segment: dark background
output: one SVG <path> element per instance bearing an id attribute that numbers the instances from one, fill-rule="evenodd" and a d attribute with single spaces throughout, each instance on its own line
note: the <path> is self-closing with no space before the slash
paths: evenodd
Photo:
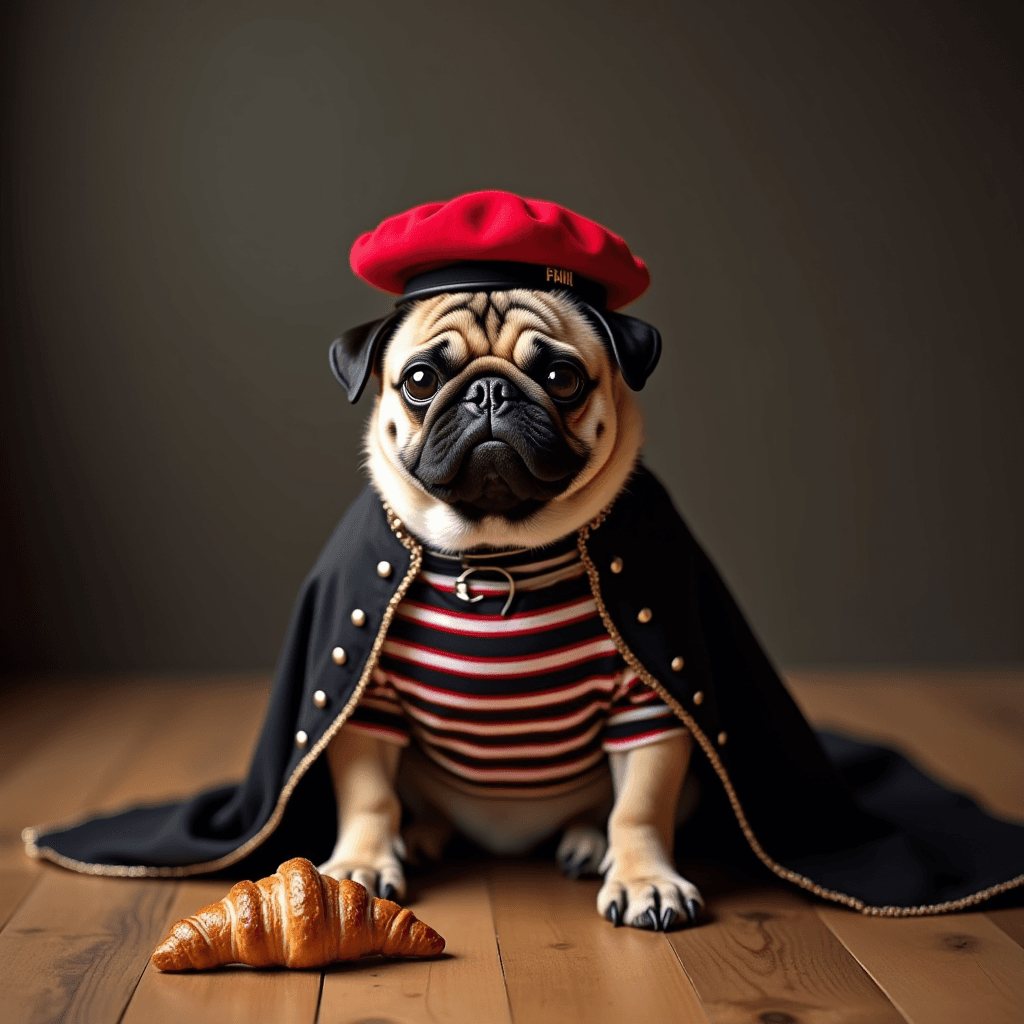
<path id="1" fill-rule="evenodd" d="M 1024 660 L 1022 184 L 1020 5 L 889 2 L 363 3 L 99 0 L 6 3 L 4 41 L 2 471 L 2 668 L 8 672 L 251 668 L 273 663 L 299 583 L 360 483 L 360 431 L 369 403 L 351 409 L 327 370 L 326 345 L 344 328 L 382 314 L 390 301 L 350 275 L 346 255 L 354 236 L 408 206 L 478 188 L 502 188 L 562 203 L 620 232 L 653 269 L 652 290 L 628 311 L 659 325 L 667 344 L 662 365 L 642 396 L 649 424 L 648 458 L 721 568 L 775 659 L 787 664 L 998 663 Z"/>

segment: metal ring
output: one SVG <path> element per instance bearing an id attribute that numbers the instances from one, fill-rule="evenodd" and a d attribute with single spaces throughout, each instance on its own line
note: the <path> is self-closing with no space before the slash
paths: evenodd
<path id="1" fill-rule="evenodd" d="M 506 616 L 513 600 L 516 588 L 515 581 L 509 572 L 498 566 L 470 566 L 465 569 L 455 582 L 455 593 L 458 598 L 468 603 L 475 603 L 483 599 L 484 595 L 470 596 L 469 589 L 466 579 L 472 573 L 482 571 L 490 571 L 497 572 L 506 577 L 509 583 L 509 595 L 501 612 L 502 617 Z"/>

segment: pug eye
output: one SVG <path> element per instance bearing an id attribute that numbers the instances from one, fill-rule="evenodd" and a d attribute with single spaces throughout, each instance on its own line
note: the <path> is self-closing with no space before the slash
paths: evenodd
<path id="1" fill-rule="evenodd" d="M 579 397 L 584 385 L 583 377 L 576 368 L 570 364 L 560 363 L 552 366 L 544 376 L 544 387 L 553 398 L 561 402 L 569 402 Z"/>
<path id="2" fill-rule="evenodd" d="M 408 398 L 414 402 L 420 402 L 429 401 L 436 393 L 439 387 L 439 379 L 437 373 L 428 367 L 414 367 L 406 376 L 403 382 L 403 388 Z"/>

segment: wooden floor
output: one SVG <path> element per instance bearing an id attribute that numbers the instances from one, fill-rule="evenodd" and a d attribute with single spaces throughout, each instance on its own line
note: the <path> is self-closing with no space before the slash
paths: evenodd
<path id="1" fill-rule="evenodd" d="M 597 883 L 565 881 L 548 863 L 474 863 L 417 881 L 412 908 L 448 940 L 446 957 L 432 962 L 386 962 L 376 958 L 310 973 L 232 968 L 206 974 L 162 975 L 147 965 L 149 954 L 173 922 L 225 894 L 225 883 L 122 880 L 81 876 L 24 858 L 18 834 L 24 825 L 139 800 L 174 796 L 239 775 L 246 766 L 266 696 L 263 679 L 217 678 L 35 682 L 6 693 L 0 721 L 0 1022 L 274 1022 L 278 1024 L 415 1024 L 694 1022 L 770 1024 L 1024 1022 L 1024 910 L 902 920 L 874 919 L 808 902 L 785 888 L 751 891 L 727 878 L 713 887 L 708 924 L 669 935 L 609 927 L 593 910 Z M 1024 673 L 940 674 L 905 673 L 801 674 L 790 677 L 794 691 L 812 720 L 898 744 L 937 775 L 977 796 L 995 812 L 1024 819 Z"/>

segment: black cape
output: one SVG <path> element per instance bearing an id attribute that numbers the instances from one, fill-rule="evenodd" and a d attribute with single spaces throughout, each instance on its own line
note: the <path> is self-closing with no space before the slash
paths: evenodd
<path id="1" fill-rule="evenodd" d="M 947 791 L 894 752 L 813 731 L 792 700 L 714 568 L 653 476 L 641 467 L 607 513 L 579 532 L 580 551 L 607 629 L 631 667 L 668 702 L 692 732 L 704 756 L 694 756 L 695 770 L 703 775 L 701 825 L 687 825 L 682 852 L 691 856 L 702 837 L 724 829 L 767 870 L 807 891 L 867 913 L 894 915 L 937 913 L 965 908 L 1024 886 L 1024 827 L 992 818 L 963 795 Z M 125 876 L 176 876 L 224 872 L 258 878 L 292 855 L 320 862 L 330 855 L 336 831 L 334 800 L 322 751 L 355 707 L 376 663 L 393 612 L 419 568 L 421 549 L 368 487 L 343 518 L 301 589 L 289 626 L 260 738 L 247 777 L 239 784 L 214 788 L 183 802 L 139 807 L 69 825 L 26 829 L 27 852 L 78 871 Z M 336 646 L 348 653 L 341 666 L 331 656 Z M 356 607 L 366 614 L 362 626 L 351 621 Z M 312 698 L 319 689 L 328 699 L 321 709 Z M 376 569 L 385 560 L 393 570 L 383 578 Z M 707 817 L 716 808 L 727 816 Z"/>

